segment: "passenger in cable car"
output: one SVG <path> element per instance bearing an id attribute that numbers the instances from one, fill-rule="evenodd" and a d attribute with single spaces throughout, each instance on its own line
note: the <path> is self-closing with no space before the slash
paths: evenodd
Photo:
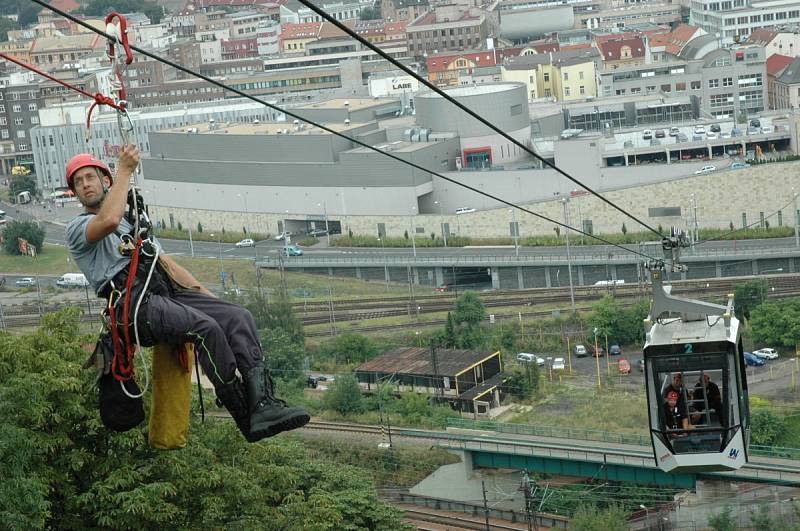
<path id="1" fill-rule="evenodd" d="M 687 430 L 693 428 L 681 407 L 679 407 L 679 392 L 672 390 L 667 392 L 666 397 L 666 401 L 663 406 L 664 410 L 665 426 L 667 431 L 674 430 Z M 682 437 L 687 435 L 686 433 L 670 433 L 669 438 Z"/>
<path id="2" fill-rule="evenodd" d="M 686 404 L 685 400 L 686 400 L 687 391 L 683 385 L 682 374 L 680 373 L 674 373 L 672 379 L 672 383 L 670 384 L 664 389 L 663 394 L 664 398 L 667 399 L 670 392 L 674 392 L 677 393 L 677 405 L 684 417 L 687 413 Z"/>
<path id="3" fill-rule="evenodd" d="M 704 373 L 701 379 L 695 384 L 694 395 L 695 400 L 702 400 L 705 395 L 709 409 L 713 409 L 723 427 L 725 425 L 724 416 L 724 411 L 722 403 L 722 396 L 719 388 L 711 379 L 709 373 Z"/>

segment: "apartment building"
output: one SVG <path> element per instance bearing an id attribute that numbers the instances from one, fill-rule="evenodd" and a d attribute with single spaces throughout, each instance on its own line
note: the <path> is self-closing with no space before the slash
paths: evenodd
<path id="1" fill-rule="evenodd" d="M 772 82 L 771 87 L 770 101 L 774 109 L 796 109 L 800 108 L 800 58 L 795 57 L 791 59 L 790 63 L 781 69 Z"/>
<path id="2" fill-rule="evenodd" d="M 621 36 L 611 35 L 596 38 L 595 47 L 599 50 L 605 70 L 611 70 L 626 66 L 633 66 L 645 63 L 646 47 L 643 37 L 640 35 L 623 35 Z"/>
<path id="3" fill-rule="evenodd" d="M 486 15 L 482 13 L 461 10 L 459 6 L 449 5 L 427 13 L 415 20 L 406 27 L 406 31 L 410 55 L 416 57 L 458 50 L 482 48 L 489 34 L 489 24 Z"/>
<path id="4" fill-rule="evenodd" d="M 689 43 L 681 52 L 680 59 L 670 62 L 636 65 L 599 73 L 600 97 L 655 94 L 695 96 L 704 112 L 713 116 L 731 118 L 760 112 L 765 109 L 768 101 L 767 88 L 766 60 L 763 46 L 744 46 L 704 51 L 707 38 L 714 39 L 710 36 L 704 36 Z"/>
<path id="5" fill-rule="evenodd" d="M 431 55 L 427 57 L 426 63 L 429 81 L 441 87 L 460 85 L 460 80 L 472 75 L 476 69 L 481 68 L 493 67 L 502 63 L 504 59 L 515 56 L 520 52 L 520 48 L 505 48 L 507 49 L 474 50 L 457 53 Z"/>
<path id="6" fill-rule="evenodd" d="M 781 101 L 778 101 L 778 96 L 776 90 L 776 83 L 778 78 L 789 65 L 794 61 L 794 57 L 778 54 L 774 54 L 769 56 L 766 62 L 766 67 L 768 82 L 768 93 L 769 109 L 774 109 L 789 108 L 786 99 L 788 95 L 782 90 L 780 95 Z"/>
<path id="7" fill-rule="evenodd" d="M 503 81 L 516 81 L 525 83 L 529 101 L 541 98 L 552 98 L 558 101 L 571 101 L 597 97 L 597 82 L 596 78 L 600 63 L 600 54 L 596 49 L 590 48 L 581 50 L 529 55 L 509 58 L 502 64 L 501 75 Z"/>
<path id="8" fill-rule="evenodd" d="M 24 164 L 28 165 L 33 164 L 30 129 L 39 123 L 38 111 L 43 105 L 42 95 L 38 85 L 34 83 L 21 85 L 0 86 L 0 174 L 10 174 L 12 166 Z"/>
<path id="9" fill-rule="evenodd" d="M 282 53 L 291 54 L 304 53 L 306 44 L 316 41 L 322 24 L 321 22 L 311 22 L 307 23 L 295 24 L 289 23 L 281 25 L 280 46 Z"/>
<path id="10" fill-rule="evenodd" d="M 744 41 L 751 34 L 760 28 L 767 28 L 781 26 L 795 26 L 800 24 L 800 0 L 691 0 L 689 4 L 690 14 L 689 22 L 702 28 L 711 35 L 719 34 L 723 44 L 727 44 Z"/>
<path id="11" fill-rule="evenodd" d="M 102 51 L 106 45 L 106 40 L 94 33 L 83 34 L 37 39 L 33 42 L 30 54 L 32 63 L 46 70 L 62 67 L 66 64 L 76 63 L 82 58 L 94 53 Z"/>
<path id="12" fill-rule="evenodd" d="M 771 28 L 761 28 L 752 32 L 747 39 L 747 43 L 760 45 L 765 48 L 765 54 L 768 58 L 775 54 L 794 56 L 800 55 L 800 33 L 793 31 L 781 31 Z"/>
<path id="13" fill-rule="evenodd" d="M 431 10 L 429 0 L 381 0 L 380 5 L 381 15 L 384 20 L 391 21 L 412 21 Z"/>

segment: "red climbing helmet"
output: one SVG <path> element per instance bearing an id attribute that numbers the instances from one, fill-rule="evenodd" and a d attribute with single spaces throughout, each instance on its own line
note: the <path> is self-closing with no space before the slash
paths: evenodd
<path id="1" fill-rule="evenodd" d="M 83 153 L 73 156 L 68 162 L 66 166 L 66 182 L 69 188 L 74 192 L 73 175 L 79 170 L 86 167 L 94 167 L 98 168 L 106 174 L 113 183 L 113 179 L 110 168 L 105 163 L 88 153 Z"/>
<path id="2" fill-rule="evenodd" d="M 679 394 L 675 391 L 674 390 L 668 392 L 667 397 L 668 400 L 675 400 L 677 401 L 679 397 Z"/>

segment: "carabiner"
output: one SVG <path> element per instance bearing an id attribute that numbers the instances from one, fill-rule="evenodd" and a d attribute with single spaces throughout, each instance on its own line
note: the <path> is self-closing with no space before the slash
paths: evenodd
<path id="1" fill-rule="evenodd" d="M 117 120 L 118 126 L 123 143 L 124 147 L 130 143 L 130 138 L 134 132 L 134 126 L 130 117 L 126 109 L 127 102 L 124 100 L 120 100 L 119 103 L 122 109 L 123 110 L 117 110 Z"/>
<path id="2" fill-rule="evenodd" d="M 127 22 L 124 16 L 116 12 L 111 12 L 105 17 L 106 29 L 107 34 L 115 39 L 109 43 L 108 55 L 113 61 L 116 56 L 114 43 L 119 42 L 122 46 L 125 53 L 125 64 L 130 65 L 133 61 L 133 55 L 129 44 L 127 30 Z M 119 21 L 118 25 L 112 22 L 115 17 Z"/>

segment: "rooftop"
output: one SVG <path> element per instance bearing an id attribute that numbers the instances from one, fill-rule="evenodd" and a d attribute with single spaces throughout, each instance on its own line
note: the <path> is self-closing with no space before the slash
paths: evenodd
<path id="1" fill-rule="evenodd" d="M 293 123 L 285 122 L 240 123 L 216 122 L 212 123 L 208 122 L 200 122 L 189 126 L 167 129 L 162 132 L 190 134 L 224 134 L 245 135 L 268 134 L 279 135 L 330 135 L 328 132 L 301 122 L 302 129 L 298 129 Z M 341 132 L 353 128 L 362 126 L 364 124 L 350 124 L 328 123 L 325 127 Z"/>
<path id="2" fill-rule="evenodd" d="M 339 98 L 315 103 L 311 103 L 297 107 L 297 109 L 345 109 L 345 102 L 347 102 L 351 111 L 366 109 L 372 107 L 385 105 L 387 103 L 394 100 L 381 99 L 363 98 L 353 98 L 347 99 Z"/>
<path id="3" fill-rule="evenodd" d="M 446 94 L 452 97 L 461 97 L 483 95 L 504 92 L 516 89 L 520 87 L 521 83 L 492 83 L 490 84 L 484 84 L 473 86 L 461 87 L 445 89 Z M 431 92 L 417 94 L 416 98 L 441 98 L 442 96 L 437 93 Z"/>
<path id="4" fill-rule="evenodd" d="M 376 372 L 390 374 L 396 373 L 401 374 L 429 375 L 436 374 L 446 376 L 454 376 L 495 355 L 499 355 L 499 352 L 440 349 L 436 349 L 437 371 L 433 369 L 432 357 L 429 348 L 399 347 L 360 365 L 355 371 L 360 372 Z"/>

